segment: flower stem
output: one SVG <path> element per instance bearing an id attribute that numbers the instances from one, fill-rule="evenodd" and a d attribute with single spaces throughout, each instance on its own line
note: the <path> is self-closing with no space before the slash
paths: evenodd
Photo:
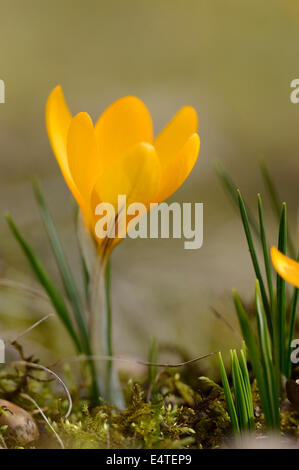
<path id="1" fill-rule="evenodd" d="M 112 316 L 110 290 L 111 286 L 110 269 L 110 264 L 109 257 L 99 262 L 95 273 L 91 304 L 91 316 L 90 327 L 91 345 L 94 356 L 113 356 L 113 339 Z M 112 360 L 108 360 L 103 368 L 101 361 L 95 361 L 95 366 L 98 385 L 103 394 L 103 398 L 113 404 L 120 408 L 124 408 L 124 401 L 118 377 Z"/>
<path id="2" fill-rule="evenodd" d="M 111 289 L 111 262 L 109 257 L 106 267 L 105 272 L 105 328 L 105 354 L 108 356 L 113 356 L 112 324 L 111 295 L 110 287 Z M 113 364 L 112 360 L 108 360 L 106 367 L 106 379 L 107 395 L 111 395 L 111 391 L 113 368 Z"/>

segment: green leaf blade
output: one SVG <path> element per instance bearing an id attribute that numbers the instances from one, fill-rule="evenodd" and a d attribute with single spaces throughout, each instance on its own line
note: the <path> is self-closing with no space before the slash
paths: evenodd
<path id="1" fill-rule="evenodd" d="M 266 312 L 269 329 L 272 336 L 272 324 L 271 313 L 269 304 L 264 284 L 258 260 L 251 233 L 247 213 L 244 201 L 239 190 L 238 190 L 237 194 L 238 194 L 239 207 L 245 233 L 255 273 L 260 285 L 264 307 Z"/>
<path id="2" fill-rule="evenodd" d="M 278 346 L 279 350 L 280 364 L 280 369 L 283 374 L 287 375 L 286 365 L 285 361 L 286 357 L 286 282 L 277 273 L 277 317 L 276 319 L 277 323 L 276 327 L 277 329 L 276 336 L 278 343 L 274 347 Z M 285 255 L 287 250 L 287 224 L 286 205 L 287 204 L 283 203 L 281 213 L 279 231 L 278 249 Z"/>
<path id="3" fill-rule="evenodd" d="M 34 271 L 37 277 L 47 293 L 59 317 L 69 333 L 73 341 L 78 352 L 82 353 L 82 347 L 76 332 L 73 326 L 72 321 L 66 306 L 62 298 L 54 286 L 48 275 L 46 274 L 45 270 L 29 245 L 22 236 L 9 214 L 7 214 L 6 217 L 8 224 L 12 232 L 22 249 Z"/>
<path id="4" fill-rule="evenodd" d="M 268 170 L 264 160 L 262 158 L 260 161 L 260 166 L 262 175 L 266 188 L 268 191 L 273 208 L 275 214 L 278 220 L 280 220 L 281 212 L 282 201 L 279 195 L 274 182 Z M 296 253 L 295 246 L 291 237 L 289 231 L 287 233 L 288 241 L 291 257 L 294 258 L 296 257 Z"/>
<path id="5" fill-rule="evenodd" d="M 33 182 L 33 187 L 36 199 L 38 203 L 44 224 L 61 276 L 66 293 L 70 301 L 79 332 L 80 332 L 81 340 L 84 351 L 87 355 L 91 355 L 90 343 L 85 318 L 85 316 L 74 279 L 56 230 L 55 225 L 41 190 L 40 186 L 35 179 Z"/>
<path id="6" fill-rule="evenodd" d="M 236 410 L 233 399 L 228 380 L 224 364 L 223 362 L 221 353 L 219 351 L 219 362 L 221 378 L 228 409 L 232 425 L 232 427 L 235 433 L 239 433 L 240 431 L 237 415 Z"/>
<path id="7" fill-rule="evenodd" d="M 245 386 L 244 381 L 242 376 L 238 359 L 237 355 L 235 350 L 231 350 L 231 361 L 232 375 L 234 388 L 235 398 L 237 405 L 237 413 L 240 423 L 240 430 L 244 431 L 249 429 L 249 419 L 247 398 Z"/>
<path id="8" fill-rule="evenodd" d="M 260 288 L 258 281 L 256 281 L 256 302 L 258 317 L 258 331 L 262 365 L 264 377 L 273 420 L 274 427 L 279 428 L 280 423 L 279 414 L 279 391 L 280 378 L 276 371 L 280 369 L 275 368 L 273 362 L 270 335 L 268 329 L 267 322 L 262 300 Z"/>
<path id="9" fill-rule="evenodd" d="M 270 406 L 269 405 L 269 399 L 265 382 L 264 377 L 262 373 L 262 367 L 260 359 L 260 353 L 255 336 L 252 330 L 249 320 L 242 303 L 236 291 L 234 291 L 233 294 L 234 298 L 234 302 L 243 336 L 248 350 L 250 362 L 251 362 L 254 374 L 256 378 L 258 386 L 262 404 L 262 406 L 267 424 L 271 428 L 273 428 L 273 420 Z"/>
<path id="10" fill-rule="evenodd" d="M 261 197 L 258 193 L 258 211 L 259 215 L 260 233 L 261 240 L 262 244 L 264 259 L 264 263 L 266 274 L 269 294 L 271 307 L 272 312 L 275 304 L 273 288 L 271 270 L 270 258 L 265 229 L 263 210 Z M 272 327 L 273 329 L 273 324 Z"/>

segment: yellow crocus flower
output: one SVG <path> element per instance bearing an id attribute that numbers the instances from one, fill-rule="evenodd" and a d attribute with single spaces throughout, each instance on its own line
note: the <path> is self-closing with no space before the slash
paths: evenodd
<path id="1" fill-rule="evenodd" d="M 171 196 L 185 181 L 197 160 L 200 144 L 197 128 L 198 124 L 196 111 L 190 106 L 183 107 L 157 137 L 153 138 L 153 128 L 150 114 L 143 102 L 135 96 L 126 96 L 116 101 L 105 110 L 98 120 L 95 127 L 88 113 L 82 112 L 72 117 L 66 103 L 61 86 L 57 86 L 50 94 L 46 107 L 46 126 L 52 148 L 64 177 L 82 212 L 86 225 L 93 235 L 96 218 L 95 209 L 100 202 L 106 202 L 114 204 L 119 194 L 126 195 L 128 205 L 134 202 L 142 202 L 147 208 L 151 202 L 159 203 Z M 104 241 L 97 239 L 99 245 Z"/>
<path id="2" fill-rule="evenodd" d="M 289 258 L 283 254 L 276 248 L 272 246 L 271 251 L 271 257 L 273 265 L 278 274 L 285 280 L 293 285 L 299 289 L 299 263 Z"/>

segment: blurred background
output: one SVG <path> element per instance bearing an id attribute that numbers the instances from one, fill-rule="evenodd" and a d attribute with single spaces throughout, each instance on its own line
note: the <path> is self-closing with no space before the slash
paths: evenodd
<path id="1" fill-rule="evenodd" d="M 259 0 L 109 0 L 0 0 L 0 77 L 6 84 L 6 103 L 0 105 L 0 212 L 9 211 L 58 284 L 60 280 L 32 192 L 30 178 L 35 175 L 39 177 L 76 277 L 80 283 L 79 263 L 72 214 L 72 199 L 50 148 L 45 130 L 44 113 L 47 96 L 57 84 L 61 84 L 72 112 L 88 111 L 95 120 L 111 102 L 127 94 L 137 95 L 146 103 L 153 117 L 155 133 L 159 132 L 177 110 L 186 103 L 194 106 L 199 114 L 200 156 L 191 176 L 173 197 L 173 201 L 204 202 L 204 245 L 199 251 L 184 250 L 183 240 L 125 240 L 114 252 L 112 258 L 113 307 L 116 353 L 142 358 L 146 357 L 151 336 L 155 336 L 163 344 L 177 345 L 192 356 L 206 353 L 219 348 L 225 350 L 237 344 L 238 340 L 225 325 L 214 317 L 210 307 L 217 308 L 235 327 L 237 323 L 231 297 L 231 288 L 236 287 L 245 300 L 251 301 L 254 288 L 254 276 L 240 219 L 223 190 L 215 172 L 215 162 L 220 161 L 240 187 L 251 207 L 255 210 L 257 192 L 264 190 L 258 167 L 258 159 L 263 156 L 280 190 L 281 197 L 287 201 L 293 238 L 297 239 L 297 214 L 299 163 L 299 105 L 290 104 L 290 82 L 299 76 L 298 46 L 299 38 L 299 8 L 293 0 L 273 0 L 264 3 Z M 49 304 L 11 289 L 0 288 L 0 337 L 9 338 L 52 310 Z M 53 360 L 74 354 L 70 342 L 58 320 L 50 319 L 24 339 L 27 354 L 33 353 L 43 360 Z M 12 237 L 3 216 L 0 225 L 0 277 L 40 288 L 16 241 Z M 275 241 L 277 229 L 269 204 L 265 203 L 270 241 Z"/>

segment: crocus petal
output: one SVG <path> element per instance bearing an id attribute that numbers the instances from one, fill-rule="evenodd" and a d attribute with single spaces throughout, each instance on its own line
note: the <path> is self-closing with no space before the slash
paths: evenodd
<path id="1" fill-rule="evenodd" d="M 99 151 L 108 166 L 114 160 L 127 153 L 129 149 L 138 143 L 143 142 L 152 143 L 153 139 L 152 120 L 147 108 L 141 100 L 133 96 L 127 96 L 118 100 L 106 109 L 99 119 L 95 127 L 96 135 Z"/>
<path id="2" fill-rule="evenodd" d="M 49 139 L 55 156 L 65 179 L 68 186 L 78 203 L 82 199 L 70 173 L 67 157 L 67 137 L 68 131 L 72 118 L 72 116 L 66 104 L 62 89 L 59 85 L 50 93 L 46 106 L 46 126 Z"/>
<path id="3" fill-rule="evenodd" d="M 124 209 L 126 212 L 126 207 L 118 207 L 118 196 L 126 196 L 126 206 L 128 207 L 131 203 L 138 202 L 144 204 L 148 210 L 150 202 L 155 202 L 155 196 L 158 190 L 160 184 L 161 170 L 160 163 L 154 147 L 147 143 L 139 143 L 129 150 L 127 154 L 122 156 L 110 166 L 107 167 L 105 172 L 97 182 L 94 188 L 96 195 L 92 194 L 92 214 L 96 213 L 94 204 L 97 199 L 102 202 L 112 204 L 114 208 L 116 218 Z M 117 220 L 113 220 L 109 224 L 113 228 L 115 224 L 119 229 L 119 224 Z M 119 239 L 111 240 L 111 246 L 113 246 L 121 240 Z M 131 218 L 130 216 L 125 219 L 127 224 Z M 126 229 L 126 226 L 122 226 L 121 232 Z M 93 219 L 95 225 L 96 217 Z"/>
<path id="4" fill-rule="evenodd" d="M 191 135 L 197 132 L 198 122 L 197 114 L 194 108 L 190 106 L 185 106 L 179 111 L 155 139 L 154 144 L 161 162 L 162 168 L 168 167 L 169 163 L 178 153 Z"/>
<path id="5" fill-rule="evenodd" d="M 299 263 L 287 257 L 274 247 L 271 247 L 271 257 L 273 265 L 278 274 L 285 280 L 293 285 L 299 289 Z"/>
<path id="6" fill-rule="evenodd" d="M 80 207 L 84 214 L 85 219 L 88 216 L 91 193 L 96 180 L 98 179 L 101 171 L 101 164 L 98 153 L 94 129 L 92 121 L 90 117 L 87 113 L 79 113 L 71 120 L 67 140 L 67 151 L 68 163 L 71 175 L 81 195 Z"/>
<path id="7" fill-rule="evenodd" d="M 101 201 L 110 203 L 117 207 L 118 199 L 118 195 L 126 195 L 128 205 L 133 202 L 140 202 L 146 205 L 153 201 L 160 185 L 161 170 L 160 163 L 154 147 L 147 143 L 142 142 L 130 149 L 128 153 L 119 157 L 119 159 L 107 167 L 105 172 L 95 185 L 95 189 Z"/>
<path id="8" fill-rule="evenodd" d="M 167 166 L 162 167 L 162 173 L 160 189 L 157 195 L 157 202 L 161 202 L 168 198 L 182 185 L 189 175 L 195 165 L 198 155 L 200 147 L 200 140 L 198 134 L 195 133 L 190 137 L 182 148 L 172 159 Z"/>

